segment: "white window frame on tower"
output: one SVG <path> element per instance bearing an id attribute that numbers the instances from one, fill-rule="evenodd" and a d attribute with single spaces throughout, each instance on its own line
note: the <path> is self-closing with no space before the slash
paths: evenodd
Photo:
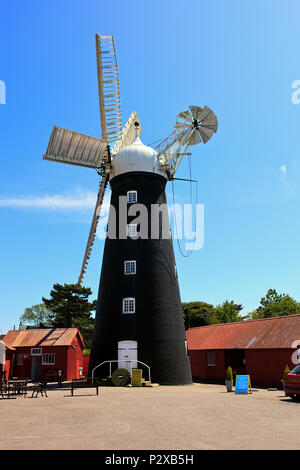
<path id="1" fill-rule="evenodd" d="M 124 263 L 124 274 L 127 275 L 132 275 L 136 274 L 136 260 L 125 260 Z"/>
<path id="2" fill-rule="evenodd" d="M 137 203 L 137 191 L 135 190 L 129 190 L 131 191 L 127 191 L 127 202 L 130 204 Z"/>
<path id="3" fill-rule="evenodd" d="M 137 235 L 137 224 L 128 224 L 127 227 L 127 237 L 136 237 Z"/>
<path id="4" fill-rule="evenodd" d="M 123 314 L 134 314 L 135 312 L 135 298 L 129 297 L 127 298 L 123 298 L 122 304 L 122 310 Z"/>

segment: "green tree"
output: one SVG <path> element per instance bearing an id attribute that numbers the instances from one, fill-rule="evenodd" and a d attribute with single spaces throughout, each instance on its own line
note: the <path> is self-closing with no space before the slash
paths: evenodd
<path id="1" fill-rule="evenodd" d="M 248 314 L 244 316 L 244 320 L 251 320 L 260 318 L 258 312 L 257 314 L 257 309 L 252 310 L 254 311 L 248 312 Z"/>
<path id="2" fill-rule="evenodd" d="M 34 305 L 31 307 L 26 308 L 24 312 L 21 316 L 20 318 L 20 322 L 24 324 L 31 324 L 36 325 L 41 327 L 43 326 L 47 326 L 51 325 L 51 318 L 52 312 L 48 309 L 47 309 L 45 304 L 43 303 L 39 303 L 41 304 Z"/>
<path id="3" fill-rule="evenodd" d="M 216 317 L 215 319 L 214 308 L 213 306 L 214 305 L 199 301 L 194 301 L 186 303 L 182 303 L 182 307 L 185 326 L 186 329 L 191 328 L 189 327 L 203 326 L 211 324 L 216 323 Z"/>
<path id="4" fill-rule="evenodd" d="M 216 323 L 228 323 L 242 321 L 243 319 L 241 315 L 239 313 L 243 308 L 243 306 L 239 304 L 235 304 L 233 300 L 230 301 L 226 300 L 226 301 L 222 303 L 223 304 L 215 306 L 215 311 Z"/>
<path id="5" fill-rule="evenodd" d="M 298 302 L 287 294 L 278 294 L 275 289 L 269 289 L 266 295 L 261 298 L 259 307 L 252 312 L 249 313 L 248 317 L 252 319 L 267 318 L 279 316 L 284 316 L 289 315 L 300 314 L 300 303 Z"/>
<path id="6" fill-rule="evenodd" d="M 90 313 L 96 309 L 96 301 L 89 302 L 88 298 L 92 293 L 91 289 L 86 287 L 80 287 L 76 284 L 54 284 L 50 294 L 51 298 L 47 299 L 43 297 L 42 299 L 47 308 L 52 312 L 51 318 L 53 326 L 57 328 L 78 328 L 83 336 L 86 348 L 90 348 L 92 336 L 94 321 Z"/>

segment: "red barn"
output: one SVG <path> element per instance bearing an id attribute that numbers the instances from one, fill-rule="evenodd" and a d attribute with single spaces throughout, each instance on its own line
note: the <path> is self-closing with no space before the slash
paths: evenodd
<path id="1" fill-rule="evenodd" d="M 300 341 L 300 315 L 291 315 L 282 317 L 245 321 L 191 328 L 186 332 L 189 354 L 193 378 L 205 381 L 224 381 L 227 367 L 231 366 L 236 374 L 249 374 L 253 385 L 260 386 L 281 386 L 281 381 L 286 364 L 291 370 L 297 362 L 298 352 Z"/>
<path id="2" fill-rule="evenodd" d="M 50 328 L 46 329 L 38 329 L 21 331 L 19 330 L 11 330 L 3 337 L 3 341 L 8 348 L 14 348 L 14 359 L 10 364 L 9 370 L 7 370 L 7 378 L 15 377 L 22 378 L 27 378 L 33 380 L 44 377 L 48 374 L 52 375 L 62 370 L 64 380 L 69 381 L 82 375 L 84 343 L 79 330 L 75 328 Z"/>

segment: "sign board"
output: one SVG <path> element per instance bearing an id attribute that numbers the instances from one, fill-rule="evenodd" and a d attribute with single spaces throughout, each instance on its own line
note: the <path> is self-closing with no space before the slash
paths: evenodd
<path id="1" fill-rule="evenodd" d="M 142 369 L 132 369 L 131 372 L 131 385 L 134 386 L 141 386 L 142 384 Z"/>
<path id="2" fill-rule="evenodd" d="M 245 394 L 252 393 L 251 388 L 250 376 L 248 375 L 237 375 L 236 378 L 235 394 Z"/>

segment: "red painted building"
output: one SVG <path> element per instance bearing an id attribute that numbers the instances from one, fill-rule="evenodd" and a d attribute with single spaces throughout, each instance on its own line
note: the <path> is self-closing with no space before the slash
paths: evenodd
<path id="1" fill-rule="evenodd" d="M 298 354 L 297 349 L 300 345 L 300 315 L 291 315 L 289 316 L 255 320 L 191 328 L 186 331 L 187 340 L 193 378 L 204 381 L 224 381 L 227 367 L 231 366 L 236 374 L 249 374 L 253 385 L 266 387 L 275 386 L 280 386 L 286 364 L 291 369 L 295 366 Z"/>
<path id="2" fill-rule="evenodd" d="M 86 378 L 88 376 L 89 362 L 90 356 L 88 355 L 84 355 L 83 358 L 83 374 Z"/>
<path id="3" fill-rule="evenodd" d="M 0 379 L 5 380 L 9 377 L 9 373 L 12 362 L 13 364 L 15 349 L 12 347 L 8 347 L 3 340 L 4 335 L 1 335 L 0 340 Z"/>
<path id="4" fill-rule="evenodd" d="M 38 329 L 21 331 L 19 330 L 10 330 L 3 338 L 3 342 L 14 353 L 6 367 L 6 378 L 16 377 L 21 378 L 27 378 L 33 380 L 44 377 L 48 374 L 55 374 L 55 372 L 62 371 L 63 378 L 68 381 L 82 376 L 84 343 L 79 330 L 75 328 L 51 328 L 47 329 Z"/>

